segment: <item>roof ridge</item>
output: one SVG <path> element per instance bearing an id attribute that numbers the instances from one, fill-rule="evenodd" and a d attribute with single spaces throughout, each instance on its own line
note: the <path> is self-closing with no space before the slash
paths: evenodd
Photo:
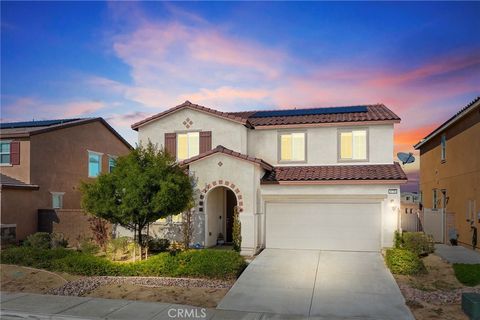
<path id="1" fill-rule="evenodd" d="M 375 103 L 373 104 L 365 104 L 349 105 L 327 106 L 303 107 L 299 108 L 295 107 L 287 108 L 267 109 L 263 110 L 246 110 L 240 111 L 224 112 L 229 114 L 244 113 L 268 112 L 275 111 L 286 111 L 301 110 L 322 109 L 346 108 L 362 106 L 369 107 L 382 106 L 386 107 L 384 103 Z"/>

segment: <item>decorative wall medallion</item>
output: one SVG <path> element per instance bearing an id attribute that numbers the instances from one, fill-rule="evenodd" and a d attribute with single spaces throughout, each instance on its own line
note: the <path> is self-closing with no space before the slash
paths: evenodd
<path id="1" fill-rule="evenodd" d="M 217 164 L 219 164 L 217 165 L 221 167 L 223 164 L 220 160 Z M 223 182 L 223 181 L 222 180 L 222 182 Z"/>
<path id="2" fill-rule="evenodd" d="M 182 123 L 187 129 L 191 127 L 193 125 L 193 121 L 187 117 Z"/>

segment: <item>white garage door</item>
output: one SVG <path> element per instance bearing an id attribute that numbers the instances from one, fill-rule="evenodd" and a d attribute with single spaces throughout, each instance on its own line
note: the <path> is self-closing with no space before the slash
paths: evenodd
<path id="1" fill-rule="evenodd" d="M 266 208 L 266 248 L 300 249 L 341 250 L 352 251 L 379 251 L 381 246 L 381 216 L 380 203 L 357 203 L 287 202 L 268 202 Z"/>

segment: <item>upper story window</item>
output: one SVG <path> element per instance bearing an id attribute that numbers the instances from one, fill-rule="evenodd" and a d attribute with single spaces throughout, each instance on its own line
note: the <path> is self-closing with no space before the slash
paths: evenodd
<path id="1" fill-rule="evenodd" d="M 304 132 L 294 132 L 290 133 L 281 133 L 279 136 L 280 144 L 279 161 L 290 162 L 300 162 L 306 160 L 306 136 Z"/>
<path id="2" fill-rule="evenodd" d="M 367 155 L 367 142 L 368 134 L 366 129 L 362 129 L 358 130 L 339 130 L 339 160 L 346 161 L 357 161 L 368 160 Z"/>
<path id="3" fill-rule="evenodd" d="M 185 133 L 177 133 L 177 160 L 181 161 L 190 158 L 199 154 L 200 145 L 199 140 L 200 142 L 200 136 L 199 132 L 189 132 Z"/>
<path id="4" fill-rule="evenodd" d="M 0 144 L 0 164 L 10 164 L 11 162 L 11 152 L 10 145 L 11 147 L 10 141 L 1 141 Z"/>
<path id="5" fill-rule="evenodd" d="M 63 198 L 64 192 L 51 192 L 52 196 L 52 208 L 55 209 L 59 209 L 63 208 Z"/>
<path id="6" fill-rule="evenodd" d="M 446 144 L 447 140 L 446 138 L 446 134 L 442 134 L 441 139 L 441 160 L 444 161 L 446 160 Z"/>
<path id="7" fill-rule="evenodd" d="M 118 157 L 110 155 L 109 154 L 108 163 L 108 168 L 109 172 L 113 172 L 112 171 L 116 164 L 116 158 Z"/>
<path id="8" fill-rule="evenodd" d="M 101 173 L 102 155 L 104 154 L 92 151 L 88 151 L 88 176 L 91 177 L 96 177 Z"/>

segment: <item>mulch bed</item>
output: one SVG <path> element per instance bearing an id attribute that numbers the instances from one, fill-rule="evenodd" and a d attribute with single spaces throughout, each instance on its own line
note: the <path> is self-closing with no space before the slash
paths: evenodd
<path id="1" fill-rule="evenodd" d="M 426 302 L 438 305 L 453 304 L 457 304 L 461 303 L 461 297 L 462 293 L 467 292 L 471 292 L 480 293 L 480 288 L 463 288 L 446 291 L 437 290 L 435 291 L 425 291 L 410 287 L 404 284 L 399 284 L 399 287 L 406 301 Z"/>

